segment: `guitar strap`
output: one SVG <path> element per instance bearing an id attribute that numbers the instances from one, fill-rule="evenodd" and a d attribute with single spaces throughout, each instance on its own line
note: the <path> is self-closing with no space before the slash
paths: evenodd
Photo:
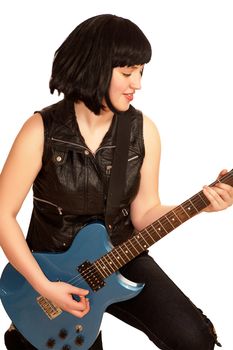
<path id="1" fill-rule="evenodd" d="M 124 192 L 126 180 L 126 174 L 128 159 L 128 153 L 130 140 L 130 136 L 132 115 L 132 109 L 130 108 L 126 113 L 117 115 L 117 122 L 116 145 L 116 149 L 115 149 L 110 178 L 108 192 L 106 208 L 105 217 L 105 223 L 111 238 L 111 234 L 113 226 L 113 221 L 115 216 L 119 211 L 120 202 Z"/>

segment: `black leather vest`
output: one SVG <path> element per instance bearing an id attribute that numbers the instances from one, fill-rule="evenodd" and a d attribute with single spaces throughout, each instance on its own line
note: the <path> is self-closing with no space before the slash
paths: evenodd
<path id="1" fill-rule="evenodd" d="M 33 185 L 33 209 L 27 237 L 27 241 L 31 249 L 35 251 L 64 251 L 69 247 L 78 231 L 85 225 L 94 220 L 104 221 L 109 181 L 115 147 L 117 116 L 114 116 L 110 127 L 97 151 L 94 155 L 88 148 L 79 130 L 73 104 L 65 99 L 40 111 L 44 125 L 44 150 L 41 169 L 36 178 Z M 134 229 L 130 219 L 130 205 L 138 191 L 140 179 L 140 169 L 144 158 L 143 123 L 142 113 L 130 106 L 133 113 L 126 175 L 125 194 L 121 201 L 119 209 L 113 219 L 112 229 L 107 228 L 111 239 L 114 245 L 121 243 L 130 237 L 133 233 Z"/>

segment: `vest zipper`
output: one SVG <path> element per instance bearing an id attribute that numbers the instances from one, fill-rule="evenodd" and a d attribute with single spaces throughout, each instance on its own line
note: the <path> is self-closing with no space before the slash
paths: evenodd
<path id="1" fill-rule="evenodd" d="M 33 196 L 34 199 L 40 202 L 46 203 L 57 208 L 59 215 L 62 215 L 63 213 L 63 209 L 59 206 L 49 201 Z"/>
<path id="2" fill-rule="evenodd" d="M 135 156 L 134 156 L 128 159 L 128 163 L 129 162 L 133 160 L 138 158 L 140 156 L 137 155 Z"/>
<path id="3" fill-rule="evenodd" d="M 111 149 L 109 148 L 114 148 L 117 146 L 113 145 L 111 146 L 103 146 L 97 149 L 95 153 L 95 154 L 99 151 L 103 149 L 109 149 L 107 148 Z"/>
<path id="4" fill-rule="evenodd" d="M 112 165 L 107 165 L 106 168 L 106 175 L 109 175 L 110 177 L 111 173 Z"/>
<path id="5" fill-rule="evenodd" d="M 51 140 L 58 142 L 64 143 L 65 144 L 69 144 L 75 146 L 77 146 L 84 149 L 85 150 L 86 150 L 92 154 L 94 157 L 98 151 L 102 149 L 113 148 L 117 147 L 115 145 L 107 146 L 103 146 L 97 149 L 95 153 L 94 153 L 87 147 L 86 147 L 74 142 L 66 141 L 56 138 L 52 137 Z"/>
<path id="6" fill-rule="evenodd" d="M 56 138 L 52 137 L 51 140 L 58 142 L 65 143 L 63 144 L 68 144 L 73 146 L 77 146 L 84 149 L 85 150 L 86 150 L 92 154 L 94 155 L 92 151 L 87 147 L 86 147 L 74 142 L 66 141 Z"/>

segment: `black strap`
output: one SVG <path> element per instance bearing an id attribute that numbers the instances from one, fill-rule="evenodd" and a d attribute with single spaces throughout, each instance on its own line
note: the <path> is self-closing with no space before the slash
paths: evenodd
<path id="1" fill-rule="evenodd" d="M 109 231 L 111 232 L 112 226 L 112 222 L 114 218 L 114 215 L 119 209 L 120 202 L 124 192 L 126 180 L 126 174 L 128 158 L 128 154 L 130 139 L 131 124 L 132 116 L 132 112 L 130 108 L 127 113 L 121 114 L 118 115 L 117 126 L 116 149 L 115 149 L 113 162 L 112 167 L 111 176 L 110 176 L 108 193 L 106 209 L 105 218 L 105 222 Z"/>

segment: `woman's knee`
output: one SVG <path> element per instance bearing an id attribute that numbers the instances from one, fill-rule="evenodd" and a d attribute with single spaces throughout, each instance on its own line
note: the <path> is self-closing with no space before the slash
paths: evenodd
<path id="1" fill-rule="evenodd" d="M 184 332 L 183 336 L 181 337 L 180 337 L 178 346 L 175 347 L 174 350 L 213 350 L 216 342 L 214 336 L 210 332 L 205 330 L 206 331 L 198 332 L 192 332 L 194 333 L 188 332 Z"/>
<path id="2" fill-rule="evenodd" d="M 201 310 L 199 310 L 202 316 L 202 322 L 197 325 L 196 323 L 191 326 L 183 327 L 183 330 L 177 338 L 178 345 L 171 349 L 178 350 L 213 350 L 216 345 L 221 346 L 217 339 L 217 335 L 214 327 L 211 321 L 203 314 Z"/>
<path id="3" fill-rule="evenodd" d="M 184 322 L 184 318 L 180 318 L 180 323 L 178 318 L 176 318 L 176 322 L 171 326 L 170 333 L 167 329 L 166 332 L 160 332 L 160 337 L 155 336 L 155 333 L 151 333 L 149 337 L 159 348 L 166 350 L 213 350 L 216 345 L 221 346 L 217 339 L 217 335 L 215 331 L 214 327 L 212 323 L 201 311 L 197 309 L 199 315 L 198 319 L 189 317 L 186 317 L 186 322 Z"/>

